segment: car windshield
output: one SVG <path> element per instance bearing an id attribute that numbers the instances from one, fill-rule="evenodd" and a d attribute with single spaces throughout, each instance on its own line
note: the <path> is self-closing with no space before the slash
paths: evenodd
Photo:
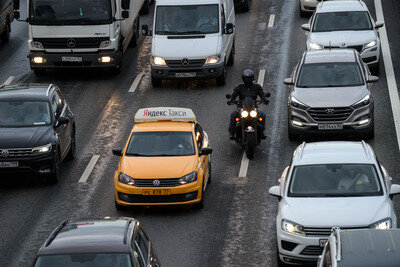
<path id="1" fill-rule="evenodd" d="M 297 87 L 311 88 L 314 87 L 337 87 L 360 86 L 364 84 L 364 83 L 358 63 L 314 63 L 312 64 L 303 64 L 300 70 L 299 75 L 297 81 Z"/>
<path id="2" fill-rule="evenodd" d="M 0 127 L 29 127 L 38 126 L 49 125 L 51 121 L 51 115 L 48 102 L 19 101 L 0 101 Z"/>
<path id="3" fill-rule="evenodd" d="M 191 132 L 136 132 L 131 134 L 132 135 L 128 146 L 125 155 L 130 156 L 145 156 L 149 157 L 162 156 L 185 156 L 194 155 L 195 151 L 193 137 Z"/>
<path id="4" fill-rule="evenodd" d="M 313 32 L 343 31 L 350 31 L 371 30 L 373 29 L 372 24 L 368 12 L 364 11 L 350 11 L 348 12 L 336 12 L 320 13 L 316 14 L 313 26 Z"/>
<path id="5" fill-rule="evenodd" d="M 35 267 L 90 267 L 94 266 L 99 267 L 108 267 L 112 266 L 121 267 L 133 267 L 129 254 L 124 253 L 118 254 L 120 253 L 77 253 L 75 254 L 51 255 L 39 256 L 34 266 Z"/>
<path id="6" fill-rule="evenodd" d="M 293 197 L 336 197 L 359 196 L 377 196 L 383 194 L 382 187 L 374 165 L 368 164 L 322 164 L 318 165 L 314 165 L 296 166 L 293 170 L 289 185 L 288 196 Z"/>
<path id="7" fill-rule="evenodd" d="M 162 35 L 196 34 L 219 33 L 218 5 L 213 4 L 211 5 L 194 5 L 172 6 L 157 6 L 155 33 Z"/>
<path id="8" fill-rule="evenodd" d="M 110 0 L 70 0 L 66 1 L 52 0 L 32 0 L 30 3 L 29 23 L 58 24 L 76 25 L 83 24 L 108 24 L 111 20 L 111 9 Z"/>

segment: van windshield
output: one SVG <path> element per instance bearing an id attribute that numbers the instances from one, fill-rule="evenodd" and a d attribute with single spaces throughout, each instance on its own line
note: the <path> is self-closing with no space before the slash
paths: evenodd
<path id="1" fill-rule="evenodd" d="M 219 33 L 219 19 L 218 4 L 213 4 L 211 5 L 195 5 L 173 6 L 158 6 L 156 13 L 155 34 L 164 35 L 173 35 L 196 34 L 200 34 Z"/>
<path id="2" fill-rule="evenodd" d="M 110 0 L 70 0 L 66 1 L 52 0 L 31 0 L 29 10 L 29 22 L 32 24 L 66 25 L 95 24 L 107 24 L 111 22 L 111 7 Z"/>

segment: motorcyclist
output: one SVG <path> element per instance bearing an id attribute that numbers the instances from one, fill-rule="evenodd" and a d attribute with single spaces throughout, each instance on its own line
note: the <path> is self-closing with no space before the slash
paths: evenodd
<path id="1" fill-rule="evenodd" d="M 248 69 L 243 72 L 242 76 L 243 84 L 238 84 L 234 89 L 230 99 L 226 104 L 231 105 L 235 99 L 239 96 L 239 101 L 243 101 L 246 97 L 250 97 L 254 100 L 257 100 L 257 95 L 268 105 L 267 95 L 269 97 L 269 93 L 265 94 L 262 87 L 258 84 L 254 83 L 255 77 L 254 72 Z M 229 127 L 230 139 L 234 139 L 236 130 L 236 119 L 240 116 L 239 112 L 236 108 L 231 114 Z M 262 136 L 265 137 L 264 133 L 265 129 L 265 121 L 266 117 L 265 113 L 259 110 L 259 115 L 262 119 L 261 123 L 262 127 Z"/>

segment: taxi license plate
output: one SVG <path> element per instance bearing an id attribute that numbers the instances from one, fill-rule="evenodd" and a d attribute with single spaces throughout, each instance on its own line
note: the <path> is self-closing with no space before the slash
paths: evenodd
<path id="1" fill-rule="evenodd" d="M 343 124 L 318 124 L 318 130 L 342 130 L 343 128 Z"/>
<path id="2" fill-rule="evenodd" d="M 82 62 L 82 57 L 71 57 L 65 56 L 60 59 L 64 62 Z"/>
<path id="3" fill-rule="evenodd" d="M 169 195 L 171 194 L 171 190 L 169 189 L 152 189 L 150 190 L 142 190 L 142 195 Z"/>
<path id="4" fill-rule="evenodd" d="M 175 77 L 182 78 L 189 78 L 196 77 L 196 73 L 195 72 L 192 72 L 188 73 L 175 73 Z"/>
<path id="5" fill-rule="evenodd" d="M 17 168 L 19 166 L 19 162 L 0 162 L 0 168 Z"/>
<path id="6" fill-rule="evenodd" d="M 320 239 L 319 241 L 319 245 L 320 247 L 324 247 L 328 240 L 329 239 Z"/>

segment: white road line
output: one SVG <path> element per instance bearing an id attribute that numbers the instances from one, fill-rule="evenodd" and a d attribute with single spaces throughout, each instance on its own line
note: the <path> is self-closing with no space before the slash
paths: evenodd
<path id="1" fill-rule="evenodd" d="M 244 150 L 243 154 L 240 167 L 239 174 L 238 176 L 241 178 L 247 177 L 247 173 L 249 164 L 249 160 L 246 155 L 245 151 Z M 263 86 L 265 77 L 265 69 L 261 69 L 259 72 L 258 80 L 257 83 L 262 86 Z"/>
<path id="2" fill-rule="evenodd" d="M 135 92 L 135 91 L 137 88 L 144 74 L 143 72 L 141 73 L 139 73 L 136 77 L 130 88 L 128 92 L 132 93 Z"/>
<path id="3" fill-rule="evenodd" d="M 101 155 L 93 155 L 85 170 L 80 178 L 78 182 L 81 183 L 85 183 L 88 179 L 92 171 L 98 160 L 100 156 Z"/>
<path id="4" fill-rule="evenodd" d="M 386 76 L 388 87 L 390 99 L 395 127 L 399 149 L 400 151 L 400 103 L 398 90 L 392 61 L 387 33 L 385 25 L 379 31 L 380 35 L 382 51 L 386 73 Z M 385 22 L 384 17 L 383 11 L 382 4 L 381 0 L 374 0 L 377 20 Z"/>
<path id="5" fill-rule="evenodd" d="M 14 80 L 15 76 L 11 76 L 9 77 L 8 77 L 6 81 L 2 84 L 4 85 L 10 85 L 13 80 Z"/>
<path id="6" fill-rule="evenodd" d="M 271 14 L 269 18 L 268 27 L 268 28 L 272 28 L 274 25 L 275 18 L 275 14 Z"/>

